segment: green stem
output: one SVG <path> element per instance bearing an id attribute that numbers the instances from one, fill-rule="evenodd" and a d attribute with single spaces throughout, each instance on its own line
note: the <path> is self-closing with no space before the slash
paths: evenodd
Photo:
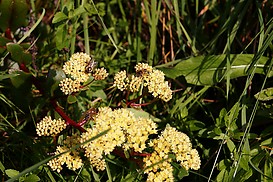
<path id="1" fill-rule="evenodd" d="M 107 162 L 106 163 L 106 169 L 108 177 L 108 181 L 111 182 L 113 181 L 112 178 L 109 166 Z"/>
<path id="2" fill-rule="evenodd" d="M 85 54 L 86 52 L 89 56 L 90 55 L 90 51 L 89 40 L 88 25 L 88 14 L 87 12 L 82 14 L 83 22 L 83 26 L 84 38 L 85 50 Z M 82 3 L 83 6 L 86 2 L 86 0 L 83 0 Z"/>

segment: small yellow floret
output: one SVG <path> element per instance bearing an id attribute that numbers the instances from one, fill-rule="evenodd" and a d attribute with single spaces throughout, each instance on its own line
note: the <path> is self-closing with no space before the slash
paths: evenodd
<path id="1" fill-rule="evenodd" d="M 126 89 L 128 83 L 128 79 L 126 73 L 126 71 L 122 71 L 118 72 L 116 75 L 115 73 L 114 80 L 114 86 L 118 88 L 118 89 L 122 91 Z"/>
<path id="2" fill-rule="evenodd" d="M 56 120 L 57 119 L 52 120 L 50 116 L 45 116 L 42 121 L 37 124 L 37 126 L 36 131 L 39 136 L 54 136 L 58 134 L 63 130 L 66 128 L 66 124 L 64 120 L 60 119 Z"/>
<path id="3" fill-rule="evenodd" d="M 105 68 L 101 67 L 103 68 L 97 68 L 95 69 L 93 74 L 91 75 L 93 76 L 95 80 L 104 80 L 108 75 L 108 74 Z"/>
<path id="4" fill-rule="evenodd" d="M 80 82 L 76 80 L 72 80 L 71 78 L 66 78 L 62 80 L 59 85 L 62 92 L 66 95 L 70 95 L 71 93 L 78 92 L 80 90 L 80 86 L 81 86 Z"/>

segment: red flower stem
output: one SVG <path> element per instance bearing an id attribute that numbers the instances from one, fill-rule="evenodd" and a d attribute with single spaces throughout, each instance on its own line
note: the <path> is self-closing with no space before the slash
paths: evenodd
<path id="1" fill-rule="evenodd" d="M 76 128 L 80 131 L 82 132 L 86 132 L 86 130 L 82 127 L 81 126 L 81 125 L 72 120 L 69 116 L 66 115 L 64 111 L 60 108 L 56 102 L 56 100 L 50 100 L 51 105 L 53 106 L 55 111 L 65 120 L 67 125 L 70 125 Z"/>
<path id="2" fill-rule="evenodd" d="M 51 99 L 50 102 L 52 106 L 53 106 L 55 111 L 65 120 L 67 125 L 70 125 L 76 128 L 80 131 L 82 132 L 86 132 L 86 130 L 79 124 L 74 121 L 67 115 L 66 114 L 58 105 L 55 99 Z M 32 81 L 36 88 L 43 94 L 44 92 L 42 88 L 38 79 L 32 75 Z M 27 73 L 30 73 L 29 69 L 28 69 L 24 63 L 20 63 L 19 66 L 21 70 Z"/>
<path id="3" fill-rule="evenodd" d="M 130 157 L 129 159 L 127 158 L 126 157 L 124 153 L 124 151 L 118 149 L 114 149 L 113 152 L 115 154 L 120 157 L 124 159 L 133 161 L 138 165 L 141 167 L 142 167 L 141 163 L 142 161 L 138 159 L 135 159 Z"/>
<path id="4" fill-rule="evenodd" d="M 141 153 L 133 151 L 131 153 L 130 151 L 130 156 L 134 156 L 132 157 L 136 156 L 143 157 L 151 156 L 151 154 L 147 153 Z"/>
<path id="5" fill-rule="evenodd" d="M 141 153 L 133 151 L 131 151 L 130 154 L 130 156 L 137 156 L 144 157 L 151 156 L 151 154 L 149 153 Z"/>
<path id="6" fill-rule="evenodd" d="M 141 95 L 137 97 L 137 98 L 130 101 L 126 103 L 126 106 L 131 106 L 132 103 L 134 103 L 142 98 L 144 95 Z"/>
<path id="7" fill-rule="evenodd" d="M 142 106 L 146 106 L 151 104 L 156 101 L 158 100 L 156 99 L 155 99 L 150 102 L 141 104 L 131 103 L 130 106 L 137 107 Z"/>
<path id="8" fill-rule="evenodd" d="M 81 85 L 80 88 L 83 88 L 91 84 L 94 80 L 93 80 L 88 83 L 84 85 Z"/>

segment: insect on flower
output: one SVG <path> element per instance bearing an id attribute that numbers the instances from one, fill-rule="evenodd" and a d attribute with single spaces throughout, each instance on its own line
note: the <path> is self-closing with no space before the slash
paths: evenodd
<path id="1" fill-rule="evenodd" d="M 85 72 L 87 73 L 91 73 L 96 66 L 97 66 L 97 61 L 96 63 L 92 57 L 91 58 L 86 67 L 85 68 Z"/>
<path id="2" fill-rule="evenodd" d="M 84 112 L 79 122 L 81 124 L 85 123 L 90 120 L 93 120 L 98 111 L 97 110 L 96 108 L 90 108 L 90 109 Z"/>

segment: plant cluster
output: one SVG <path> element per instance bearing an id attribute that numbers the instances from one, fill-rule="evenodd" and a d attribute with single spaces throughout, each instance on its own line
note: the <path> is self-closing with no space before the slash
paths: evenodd
<path id="1" fill-rule="evenodd" d="M 110 181 L 156 181 L 235 181 L 273 181 L 272 145 L 273 137 L 272 113 L 273 83 L 272 55 L 273 27 L 272 1 L 240 1 L 144 0 L 125 1 L 121 0 L 95 1 L 91 0 L 30 1 L 24 0 L 2 0 L 0 4 L 0 175 L 1 181 Z"/>

